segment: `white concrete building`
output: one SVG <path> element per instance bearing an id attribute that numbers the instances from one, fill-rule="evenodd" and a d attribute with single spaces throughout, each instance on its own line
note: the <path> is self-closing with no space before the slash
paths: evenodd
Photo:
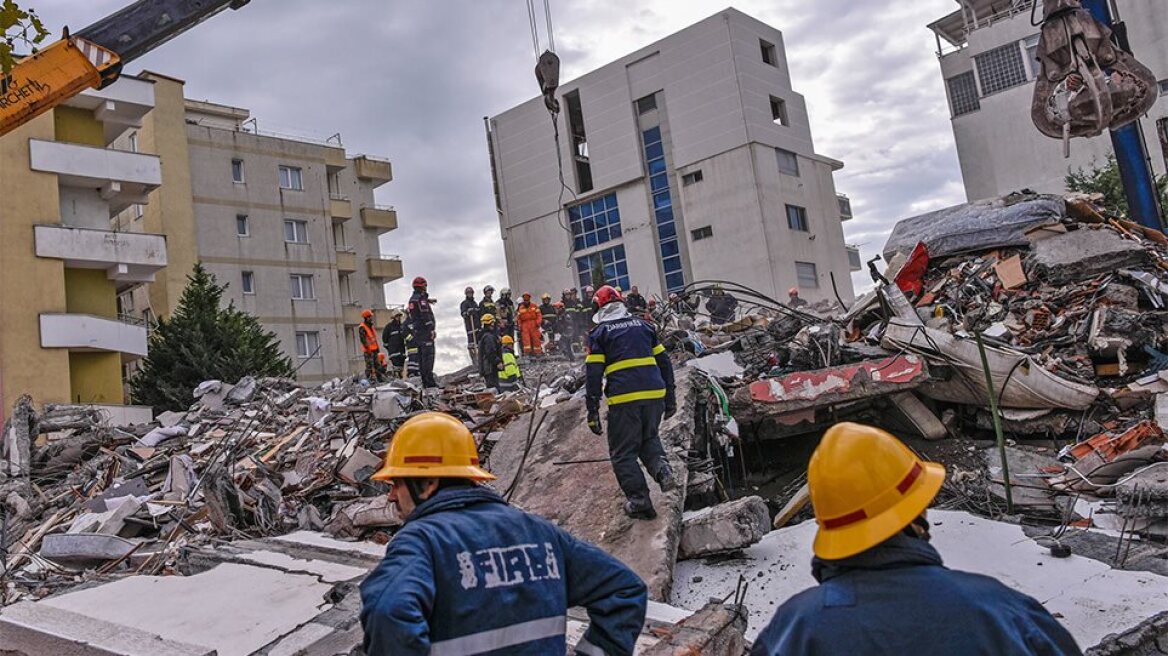
<path id="1" fill-rule="evenodd" d="M 1071 159 L 1063 159 L 1061 141 L 1046 137 L 1033 126 L 1030 113 L 1035 78 L 1039 71 L 1036 52 L 1040 28 L 1031 25 L 1031 9 L 1037 23 L 1043 10 L 1031 0 L 957 0 L 958 10 L 929 25 L 937 36 L 938 56 L 951 111 L 953 128 L 966 192 L 969 201 L 998 196 L 1024 188 L 1053 193 L 1064 192 L 1067 173 L 1104 163 L 1113 152 L 1109 135 L 1071 141 Z M 1155 73 L 1159 81 L 1158 101 L 1141 123 L 1154 173 L 1164 175 L 1168 158 L 1168 6 L 1161 0 L 1115 0 L 1119 18 L 1126 22 L 1132 49 L 1138 59 Z"/>
<path id="2" fill-rule="evenodd" d="M 848 253 L 841 224 L 851 213 L 846 197 L 837 195 L 832 174 L 844 164 L 815 153 L 804 98 L 793 90 L 780 32 L 736 10 L 728 9 L 559 87 L 559 137 L 565 189 L 558 176 L 556 139 L 542 98 L 533 99 L 487 120 L 488 140 L 510 285 L 517 294 L 550 292 L 558 299 L 560 289 L 594 284 L 599 276 L 626 289 L 636 284 L 644 294 L 661 294 L 697 280 L 730 279 L 784 300 L 788 287 L 798 286 L 807 299 L 833 298 L 831 274 L 845 302 L 853 297 Z"/>

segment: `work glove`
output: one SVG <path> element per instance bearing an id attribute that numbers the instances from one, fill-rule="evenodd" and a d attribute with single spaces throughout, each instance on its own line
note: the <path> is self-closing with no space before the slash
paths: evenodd
<path id="1" fill-rule="evenodd" d="M 596 435 L 603 435 L 603 429 L 598 410 L 594 411 L 589 411 L 587 420 L 589 429 Z"/>
<path id="2" fill-rule="evenodd" d="M 663 420 L 666 420 L 670 418 L 675 414 L 677 410 L 677 406 L 676 401 L 671 399 L 667 399 L 665 403 L 665 409 L 664 411 Z"/>

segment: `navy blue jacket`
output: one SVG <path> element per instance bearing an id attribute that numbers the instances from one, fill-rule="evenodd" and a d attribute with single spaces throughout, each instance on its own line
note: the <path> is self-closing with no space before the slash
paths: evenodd
<path id="1" fill-rule="evenodd" d="M 408 321 L 416 346 L 428 346 L 434 344 L 434 334 L 436 327 L 436 323 L 428 294 L 418 291 L 414 291 L 407 305 Z"/>
<path id="2" fill-rule="evenodd" d="M 586 358 L 586 404 L 589 412 L 598 411 L 603 379 L 608 378 L 604 393 L 610 406 L 625 403 L 665 400 L 666 404 L 674 403 L 674 377 L 671 363 L 663 345 L 659 342 L 655 329 L 644 320 L 631 316 L 623 305 L 609 304 L 597 316 L 599 323 L 588 335 L 588 354 Z"/>
<path id="3" fill-rule="evenodd" d="M 367 656 L 447 654 L 565 654 L 566 611 L 570 606 L 585 606 L 592 621 L 582 643 L 585 653 L 630 654 L 643 625 L 647 602 L 647 587 L 629 568 L 597 547 L 579 540 L 545 520 L 509 506 L 497 493 L 482 487 L 445 488 L 418 506 L 388 545 L 385 558 L 361 585 L 364 646 Z"/>
<path id="4" fill-rule="evenodd" d="M 1082 653 L 1069 633 L 1037 600 L 1009 588 L 993 578 L 944 568 L 939 553 L 926 542 L 900 534 L 855 557 L 836 561 L 813 560 L 813 572 L 820 585 L 797 594 L 782 605 L 754 644 L 751 656 L 847 654 L 851 656 L 944 654 L 948 656 L 983 655 L 1078 655 Z"/>

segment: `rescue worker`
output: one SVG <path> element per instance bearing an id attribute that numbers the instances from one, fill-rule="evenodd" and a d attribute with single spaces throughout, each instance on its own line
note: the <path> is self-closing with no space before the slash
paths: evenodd
<path id="1" fill-rule="evenodd" d="M 431 306 L 435 301 L 429 297 L 426 279 L 419 276 L 412 281 L 413 291 L 407 307 L 414 343 L 418 353 L 417 358 L 423 388 L 434 388 L 438 387 L 433 371 L 435 358 L 436 322 Z"/>
<path id="2" fill-rule="evenodd" d="M 541 329 L 543 321 L 543 317 L 539 308 L 531 300 L 531 294 L 525 292 L 522 296 L 522 300 L 516 311 L 517 318 L 522 341 L 523 355 L 528 356 L 539 356 L 543 354 Z"/>
<path id="3" fill-rule="evenodd" d="M 575 649 L 578 654 L 631 655 L 644 623 L 648 588 L 627 566 L 593 545 L 578 539 L 544 519 L 512 507 L 494 491 L 478 483 L 496 478 L 481 468 L 473 436 L 459 420 L 443 413 L 427 412 L 408 419 L 394 434 L 383 466 L 372 479 L 390 482 L 389 498 L 404 522 L 387 546 L 385 557 L 360 585 L 365 655 L 422 656 L 432 654 L 563 654 L 567 651 L 565 634 L 567 609 L 576 606 L 584 607 L 592 621 Z"/>
<path id="4" fill-rule="evenodd" d="M 493 297 L 495 290 L 492 286 L 488 285 L 483 288 L 483 299 L 479 302 L 480 312 L 480 317 L 486 314 L 490 314 L 494 316 L 497 321 L 498 317 L 498 310 L 497 305 Z"/>
<path id="5" fill-rule="evenodd" d="M 638 286 L 633 285 L 626 297 L 626 305 L 631 313 L 638 315 L 642 314 L 648 309 L 647 301 L 639 292 Z"/>
<path id="6" fill-rule="evenodd" d="M 554 329 L 557 334 L 557 346 L 559 350 L 568 360 L 572 360 L 574 356 L 572 346 L 575 339 L 574 326 L 575 317 L 568 314 L 567 309 L 564 302 L 558 302 L 554 305 L 555 309 Z"/>
<path id="7" fill-rule="evenodd" d="M 502 371 L 498 374 L 498 391 L 503 392 L 514 391 L 518 389 L 521 378 L 521 373 L 514 352 L 514 339 L 509 335 L 505 335 L 501 337 L 502 354 L 501 356 L 503 367 Z"/>
<path id="8" fill-rule="evenodd" d="M 808 302 L 800 297 L 798 289 L 795 287 L 789 288 L 788 294 L 789 300 L 787 305 L 792 308 L 796 309 L 807 306 Z"/>
<path id="9" fill-rule="evenodd" d="M 499 337 L 496 331 L 494 315 L 484 314 L 481 318 L 481 327 L 478 346 L 478 365 L 480 374 L 488 388 L 499 388 L 499 373 L 503 370 L 502 351 Z"/>
<path id="10" fill-rule="evenodd" d="M 365 368 L 364 373 L 366 380 L 373 382 L 382 382 L 378 370 L 378 355 L 380 348 L 374 326 L 374 312 L 370 309 L 364 309 L 361 314 L 363 319 L 358 328 L 358 333 L 364 359 Z"/>
<path id="11" fill-rule="evenodd" d="M 710 298 L 706 301 L 705 309 L 710 315 L 710 320 L 712 324 L 719 325 L 730 323 L 734 321 L 736 311 L 738 303 L 737 299 L 728 293 L 726 293 L 721 284 L 714 284 Z"/>
<path id="12" fill-rule="evenodd" d="M 382 340 L 391 368 L 391 378 L 396 379 L 402 377 L 406 356 L 406 330 L 401 321 L 403 314 L 400 310 L 391 310 L 390 320 L 383 329 Z"/>
<path id="13" fill-rule="evenodd" d="M 541 302 L 539 309 L 543 318 L 541 328 L 545 334 L 545 341 L 550 343 L 554 338 L 554 327 L 555 309 L 551 299 L 551 294 L 546 292 L 541 295 Z M 550 351 L 551 349 L 545 349 Z"/>
<path id="14" fill-rule="evenodd" d="M 468 351 L 472 362 L 477 361 L 476 352 L 479 332 L 481 325 L 481 310 L 479 304 L 474 298 L 474 288 L 469 286 L 464 289 L 465 299 L 460 305 L 460 312 L 463 319 L 467 337 Z"/>
<path id="15" fill-rule="evenodd" d="M 592 298 L 593 294 L 591 285 L 583 288 L 583 297 L 578 300 L 575 310 L 576 316 L 576 333 L 584 344 L 585 348 L 587 347 L 587 337 L 592 328 L 592 318 L 596 311 L 592 306 Z M 572 294 L 576 294 L 575 289 Z"/>
<path id="16" fill-rule="evenodd" d="M 497 308 L 496 319 L 498 326 L 500 336 L 505 335 L 510 335 L 514 336 L 515 330 L 515 303 L 511 296 L 511 290 L 507 288 L 500 289 L 500 297 L 496 304 Z"/>
<path id="17" fill-rule="evenodd" d="M 929 544 L 930 530 L 925 511 L 942 486 L 946 472 L 941 464 L 923 461 L 893 436 L 875 427 L 843 422 L 829 428 L 809 462 L 808 486 L 818 528 L 813 545 L 812 573 L 820 585 L 797 594 L 783 604 L 753 644 L 753 656 L 788 654 L 826 655 L 913 654 L 945 654 L 951 656 L 991 654 L 1077 655 L 1081 653 L 1073 638 L 1038 601 L 1009 588 L 993 578 L 944 568 L 938 551 Z"/>
<path id="18" fill-rule="evenodd" d="M 411 324 L 405 322 L 406 370 L 406 374 L 407 378 L 420 377 L 419 350 L 414 340 L 414 336 Z"/>
<path id="19" fill-rule="evenodd" d="M 389 368 L 389 361 L 385 352 L 379 352 L 377 358 L 377 365 L 378 379 L 381 381 L 386 381 L 390 379 Z"/>
<path id="20" fill-rule="evenodd" d="M 656 515 L 638 459 L 665 493 L 678 487 L 657 430 L 660 422 L 676 413 L 676 401 L 672 365 L 653 328 L 643 321 L 630 315 L 618 292 L 607 284 L 595 293 L 600 310 L 596 318 L 598 326 L 589 333 L 586 361 L 586 399 L 588 427 L 597 435 L 604 434 L 599 413 L 602 381 L 608 379 L 603 391 L 608 403 L 608 447 L 615 475 L 627 499 L 624 510 L 629 517 L 652 520 Z"/>

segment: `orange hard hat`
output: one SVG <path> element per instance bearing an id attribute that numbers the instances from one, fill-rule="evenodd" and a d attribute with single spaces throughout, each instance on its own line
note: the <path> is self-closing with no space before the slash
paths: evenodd
<path id="1" fill-rule="evenodd" d="M 362 317 L 366 319 L 371 318 L 375 315 L 374 314 L 372 310 L 368 309 L 364 309 L 361 314 Z"/>
<path id="2" fill-rule="evenodd" d="M 791 296 L 797 296 L 798 294 L 798 289 L 795 287 L 793 287 L 788 290 L 788 295 Z"/>

